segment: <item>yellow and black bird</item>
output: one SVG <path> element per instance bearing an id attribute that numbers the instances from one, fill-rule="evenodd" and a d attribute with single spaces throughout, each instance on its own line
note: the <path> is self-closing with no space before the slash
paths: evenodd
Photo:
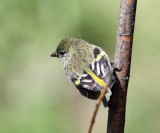
<path id="1" fill-rule="evenodd" d="M 113 72 L 113 68 L 109 60 L 108 56 L 100 47 L 90 44 L 84 40 L 72 38 L 66 38 L 62 40 L 61 41 L 58 46 L 56 51 L 49 56 L 54 57 L 58 57 L 62 63 L 64 69 L 65 69 L 67 77 L 70 79 L 82 95 L 90 99 L 97 100 L 104 86 L 108 86 L 107 90 L 107 94 L 111 95 L 112 94 L 110 89 L 112 85 L 112 80 L 111 82 Z M 102 99 L 104 107 L 107 107 L 108 105 L 106 97 Z"/>

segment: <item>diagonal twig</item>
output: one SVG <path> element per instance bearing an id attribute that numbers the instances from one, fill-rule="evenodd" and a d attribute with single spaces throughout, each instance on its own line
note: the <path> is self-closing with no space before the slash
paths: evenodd
<path id="1" fill-rule="evenodd" d="M 120 12 L 119 16 L 119 20 L 117 32 L 116 46 L 114 64 L 115 67 L 121 69 L 121 71 L 118 71 L 114 73 L 114 74 L 116 78 L 117 79 L 115 84 L 112 89 L 112 95 L 110 98 L 110 102 L 114 105 L 109 108 L 108 121 L 107 133 L 124 133 L 125 118 L 126 104 L 127 91 L 130 74 L 130 70 L 131 60 L 132 49 L 133 37 L 135 20 L 136 10 L 137 0 L 121 0 Z M 92 118 L 88 132 L 89 133 L 91 133 L 95 120 L 101 101 L 105 94 L 107 90 L 107 86 L 105 87 L 104 87 L 102 92 L 97 101 L 97 102 Z"/>
<path id="2" fill-rule="evenodd" d="M 96 116 L 100 105 L 102 100 L 105 95 L 107 91 L 107 87 L 109 86 L 105 86 L 102 91 L 97 101 L 94 111 L 90 124 L 89 128 L 88 133 L 91 133 L 93 126 L 94 125 Z"/>

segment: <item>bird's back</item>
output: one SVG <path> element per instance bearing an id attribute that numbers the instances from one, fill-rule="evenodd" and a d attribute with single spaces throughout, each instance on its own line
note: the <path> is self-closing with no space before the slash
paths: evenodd
<path id="1" fill-rule="evenodd" d="M 76 45 L 78 46 L 74 46 L 70 48 L 70 54 L 71 54 L 66 67 L 67 73 L 68 71 L 67 76 L 69 73 L 70 77 L 70 80 L 76 85 L 78 85 L 89 90 L 97 91 L 101 91 L 103 87 L 98 84 L 93 78 L 93 77 L 84 70 L 87 68 L 88 68 L 98 77 L 104 81 L 107 85 L 110 83 L 111 75 L 111 70 L 110 72 L 111 67 L 110 62 L 107 55 L 106 54 L 102 49 L 94 45 L 88 44 L 89 43 L 83 44 L 85 43 L 80 43 Z M 84 48 L 85 46 L 85 50 Z"/>

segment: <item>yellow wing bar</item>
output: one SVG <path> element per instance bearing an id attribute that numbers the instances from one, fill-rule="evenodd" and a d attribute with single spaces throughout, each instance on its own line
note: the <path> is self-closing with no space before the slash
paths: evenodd
<path id="1" fill-rule="evenodd" d="M 105 82 L 94 74 L 90 68 L 85 68 L 85 70 L 95 81 L 96 82 L 101 86 L 103 86 L 101 87 L 107 86 Z"/>

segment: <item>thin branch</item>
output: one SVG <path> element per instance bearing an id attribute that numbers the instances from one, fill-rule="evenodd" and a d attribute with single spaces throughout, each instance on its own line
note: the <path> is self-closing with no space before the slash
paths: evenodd
<path id="1" fill-rule="evenodd" d="M 108 125 L 107 132 L 110 133 L 124 133 L 125 116 L 126 102 L 127 91 L 129 79 L 130 71 L 131 58 L 132 48 L 133 36 L 135 19 L 136 9 L 137 0 L 121 0 L 121 2 L 118 27 L 117 33 L 116 48 L 115 55 L 114 64 L 120 71 L 115 72 L 114 74 L 117 80 L 113 88 L 112 89 L 112 96 L 110 97 L 110 101 L 112 105 L 109 109 L 108 120 Z M 89 133 L 91 133 L 95 119 L 96 116 L 101 102 L 107 90 L 107 86 L 105 87 L 104 87 L 102 92 L 97 101 L 97 102 L 92 118 L 88 132 Z"/>
<path id="2" fill-rule="evenodd" d="M 97 101 L 94 111 L 90 124 L 89 128 L 88 133 L 91 133 L 93 127 L 93 123 L 94 124 L 97 113 L 102 100 L 105 95 L 107 91 L 107 87 L 109 86 L 105 86 L 102 91 Z"/>
<path id="3" fill-rule="evenodd" d="M 118 27 L 117 32 L 116 46 L 115 53 L 114 65 L 118 68 L 122 70 L 120 71 L 115 72 L 115 75 L 117 78 L 116 82 L 113 88 L 112 89 L 112 96 L 110 97 L 110 101 L 113 106 L 112 105 L 109 109 L 108 120 L 108 124 L 107 133 L 124 133 L 125 117 L 126 107 L 126 103 L 127 91 L 130 74 L 131 56 L 132 52 L 132 48 L 133 36 L 135 20 L 136 8 L 137 0 L 121 0 L 120 10 Z"/>

